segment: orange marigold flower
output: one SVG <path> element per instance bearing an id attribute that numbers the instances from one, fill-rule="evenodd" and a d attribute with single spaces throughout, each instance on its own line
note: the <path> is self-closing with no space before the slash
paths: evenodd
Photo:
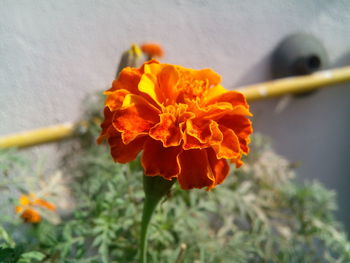
<path id="1" fill-rule="evenodd" d="M 56 209 L 55 205 L 42 199 L 38 198 L 35 194 L 31 193 L 27 195 L 22 195 L 19 199 L 19 205 L 15 207 L 15 210 L 17 214 L 21 214 L 21 218 L 26 222 L 35 223 L 37 223 L 41 221 L 41 217 L 39 212 L 36 208 L 43 208 L 51 211 L 55 211 Z"/>
<path id="2" fill-rule="evenodd" d="M 146 43 L 142 45 L 141 46 L 141 50 L 145 53 L 150 57 L 159 57 L 159 58 L 163 57 L 164 53 L 163 49 L 160 44 L 154 43 Z"/>
<path id="3" fill-rule="evenodd" d="M 107 96 L 104 112 L 105 119 L 101 125 L 102 131 L 98 140 L 99 144 L 106 138 L 110 146 L 112 156 L 116 162 L 125 163 L 134 160 L 138 153 L 143 150 L 141 162 L 146 175 L 153 176 L 159 175 L 166 179 L 177 178 L 182 188 L 186 189 L 207 187 L 208 190 L 223 182 L 229 171 L 227 160 L 231 160 L 238 167 L 242 165 L 241 156 L 249 152 L 248 145 L 250 141 L 249 136 L 252 132 L 252 125 L 247 116 L 252 116 L 244 95 L 235 91 L 228 91 L 220 85 L 221 77 L 211 69 L 194 70 L 175 65 L 161 64 L 157 61 L 151 60 L 139 68 L 132 68 L 128 67 L 122 70 L 110 89 L 105 92 Z"/>
<path id="4" fill-rule="evenodd" d="M 38 211 L 35 210 L 31 208 L 26 208 L 21 215 L 21 217 L 25 222 L 32 223 L 39 223 L 41 221 L 41 217 Z"/>

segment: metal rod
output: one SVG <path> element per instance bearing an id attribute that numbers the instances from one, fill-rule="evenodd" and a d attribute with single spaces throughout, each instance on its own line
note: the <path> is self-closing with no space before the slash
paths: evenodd
<path id="1" fill-rule="evenodd" d="M 71 137 L 74 135 L 75 125 L 74 123 L 63 123 L 65 124 L 60 124 L 46 127 L 28 131 L 25 131 L 18 133 L 0 137 L 0 148 L 4 148 L 17 147 L 19 148 L 28 147 L 41 144 L 50 142 L 59 141 L 63 139 Z"/>
<path id="2" fill-rule="evenodd" d="M 248 101 L 252 101 L 284 95 L 289 94 L 295 94 L 307 92 L 317 89 L 332 85 L 346 82 L 350 82 L 350 66 L 330 70 L 320 71 L 309 75 L 294 77 L 290 77 L 257 84 L 247 86 L 238 88 L 237 90 L 243 93 L 246 97 Z"/>

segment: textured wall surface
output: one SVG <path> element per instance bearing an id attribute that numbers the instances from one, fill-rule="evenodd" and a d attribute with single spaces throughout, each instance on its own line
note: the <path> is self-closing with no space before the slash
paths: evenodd
<path id="1" fill-rule="evenodd" d="M 106 89 L 113 79 L 120 54 L 133 42 L 156 41 L 163 45 L 167 53 L 164 61 L 194 68 L 211 67 L 223 76 L 225 87 L 232 89 L 239 86 L 269 79 L 269 56 L 279 41 L 289 34 L 301 31 L 311 33 L 321 39 L 327 50 L 332 66 L 348 64 L 350 60 L 350 2 L 345 0 L 293 1 L 272 0 L 268 1 L 210 0 L 172 0 L 108 1 L 0 0 L 0 135 L 68 121 L 76 120 L 80 113 L 82 98 L 93 91 Z M 346 211 L 350 196 L 349 191 L 350 141 L 348 137 L 350 126 L 350 84 L 323 90 L 307 98 L 293 100 L 281 114 L 274 111 L 279 99 L 254 103 L 251 108 L 255 114 L 255 129 L 273 137 L 278 152 L 294 161 L 300 161 L 301 167 L 297 170 L 301 178 L 317 178 L 332 188 L 338 190 L 341 210 L 339 217 L 345 222 L 350 222 L 350 214 Z"/>

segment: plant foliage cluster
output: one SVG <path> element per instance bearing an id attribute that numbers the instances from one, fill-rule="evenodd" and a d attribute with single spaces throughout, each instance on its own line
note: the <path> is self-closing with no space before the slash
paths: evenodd
<path id="1" fill-rule="evenodd" d="M 271 263 L 328 262 L 350 262 L 350 244 L 340 226 L 334 218 L 333 213 L 336 208 L 335 201 L 335 193 L 326 189 L 317 182 L 300 184 L 295 181 L 292 164 L 274 152 L 264 137 L 255 135 L 251 147 L 251 153 L 241 169 L 234 170 L 225 182 L 210 192 L 199 190 L 183 191 L 176 185 L 159 207 L 150 226 L 149 258 L 150 262 L 170 263 L 211 263 L 221 263 L 267 262 Z M 95 139 L 99 131 L 100 114 L 96 109 L 96 102 L 88 102 L 91 108 L 86 111 L 85 118 L 89 115 L 89 121 L 81 126 L 77 132 L 84 134 L 60 147 L 68 151 L 62 161 L 60 172 L 68 185 L 74 202 L 74 208 L 71 212 L 62 210 L 60 222 L 45 219 L 37 225 L 24 224 L 13 211 L 19 192 L 28 192 L 29 183 L 39 179 L 33 174 L 32 164 L 22 160 L 21 153 L 14 151 L 1 151 L 0 182 L 1 199 L 0 238 L 0 262 L 13 263 L 55 262 L 60 263 L 90 263 L 137 262 L 137 251 L 144 194 L 142 188 L 142 172 L 138 160 L 126 165 L 117 164 L 112 161 L 106 145 L 96 146 Z M 67 197 L 67 192 L 55 182 L 57 188 L 54 195 L 57 204 Z"/>

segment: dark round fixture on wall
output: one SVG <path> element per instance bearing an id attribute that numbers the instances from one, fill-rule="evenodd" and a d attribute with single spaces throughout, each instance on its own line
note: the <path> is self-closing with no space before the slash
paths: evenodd
<path id="1" fill-rule="evenodd" d="M 328 56 L 326 50 L 320 40 L 318 40 L 315 36 L 304 33 L 297 33 L 289 36 L 282 40 L 278 45 L 272 55 L 271 68 L 272 78 L 279 78 L 302 75 L 309 74 L 327 68 L 329 63 L 328 60 Z M 308 92 L 302 95 L 312 94 L 314 92 Z"/>

